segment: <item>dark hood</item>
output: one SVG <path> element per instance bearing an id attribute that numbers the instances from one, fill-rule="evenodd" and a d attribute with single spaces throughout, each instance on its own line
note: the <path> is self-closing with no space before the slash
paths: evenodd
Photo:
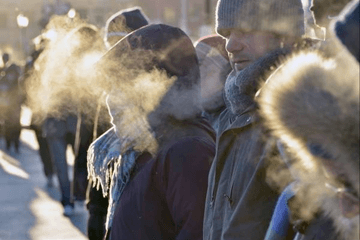
<path id="1" fill-rule="evenodd" d="M 133 84 L 135 78 L 137 82 L 136 88 L 142 88 L 142 82 L 146 80 L 138 77 L 148 74 L 148 76 L 153 75 L 153 72 L 160 72 L 167 77 L 158 77 L 155 81 L 160 85 L 165 85 L 171 80 L 170 88 L 168 85 L 164 95 L 160 97 L 160 103 L 154 111 L 152 111 L 152 116 L 158 116 L 171 115 L 179 120 L 191 118 L 201 112 L 198 105 L 200 77 L 200 73 L 197 56 L 191 40 L 181 29 L 162 24 L 155 24 L 146 26 L 135 31 L 126 36 L 108 51 L 103 58 L 103 61 L 115 76 L 113 89 L 120 89 L 124 86 Z M 141 107 L 143 100 L 139 100 L 137 104 Z M 151 88 L 148 93 L 143 93 L 146 100 L 146 94 L 151 94 Z M 112 62 L 109 66 L 108 61 Z M 131 89 L 135 91 L 140 89 Z"/>
<path id="2" fill-rule="evenodd" d="M 114 58 L 120 58 L 123 60 L 122 64 L 132 69 L 138 68 L 142 68 L 147 71 L 150 71 L 154 68 L 166 70 L 170 76 L 186 76 L 188 77 L 180 82 L 189 82 L 190 85 L 199 81 L 198 76 L 198 62 L 195 50 L 190 39 L 181 29 L 162 24 L 152 24 L 137 30 L 131 33 L 125 37 L 108 51 L 107 57 Z M 140 51 L 142 50 L 141 54 L 136 53 Z"/>

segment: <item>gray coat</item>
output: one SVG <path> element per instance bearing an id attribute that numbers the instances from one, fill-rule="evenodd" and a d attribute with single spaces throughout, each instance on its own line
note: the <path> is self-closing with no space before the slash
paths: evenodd
<path id="1" fill-rule="evenodd" d="M 220 115 L 219 126 L 219 130 L 217 136 L 216 155 L 209 174 L 209 183 L 205 207 L 204 228 L 204 240 L 220 240 L 224 239 L 251 240 L 263 240 L 269 224 L 278 195 L 266 182 L 266 158 L 272 145 L 267 140 L 265 133 L 260 120 L 256 113 L 256 107 L 253 105 L 241 114 L 234 115 L 227 109 Z"/>

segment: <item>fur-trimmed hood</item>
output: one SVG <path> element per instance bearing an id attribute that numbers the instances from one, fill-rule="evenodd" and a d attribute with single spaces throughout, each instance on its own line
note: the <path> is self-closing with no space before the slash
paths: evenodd
<path id="1" fill-rule="evenodd" d="M 322 58 L 318 53 L 302 53 L 293 57 L 268 79 L 261 91 L 259 100 L 262 114 L 268 121 L 268 126 L 281 138 L 286 138 L 296 139 L 302 142 L 305 146 L 310 143 L 322 146 L 330 154 L 335 158 L 342 156 L 346 153 L 352 154 L 348 157 L 354 159 L 359 158 L 358 148 L 359 138 L 359 66 L 353 57 L 329 60 Z"/>
<path id="2" fill-rule="evenodd" d="M 260 111 L 265 123 L 272 131 L 288 148 L 291 154 L 300 161 L 295 161 L 300 172 L 299 176 L 301 181 L 312 184 L 317 191 L 315 197 L 324 198 L 325 189 L 324 185 L 326 182 L 339 183 L 339 177 L 344 176 L 345 181 L 354 189 L 359 196 L 359 64 L 354 57 L 344 50 L 335 59 L 326 59 L 318 53 L 310 52 L 302 52 L 288 59 L 266 82 L 258 96 Z M 332 215 L 336 222 L 342 212 L 329 208 L 337 208 L 336 204 L 331 207 L 324 207 L 325 203 L 322 207 Z M 337 176 L 330 174 L 330 181 L 327 174 L 322 171 L 322 167 L 328 164 L 337 172 Z"/>

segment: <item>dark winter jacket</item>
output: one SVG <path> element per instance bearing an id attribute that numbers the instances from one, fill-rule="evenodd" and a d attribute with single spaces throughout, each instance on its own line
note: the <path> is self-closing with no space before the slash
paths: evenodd
<path id="1" fill-rule="evenodd" d="M 108 97 L 108 103 L 120 145 L 116 148 L 121 160 L 115 163 L 117 169 L 112 176 L 110 189 L 111 207 L 116 206 L 111 223 L 110 239 L 152 239 L 202 239 L 202 226 L 208 174 L 210 163 L 214 156 L 214 133 L 209 124 L 198 118 L 201 112 L 198 101 L 199 95 L 200 74 L 197 57 L 191 40 L 181 29 L 161 24 L 154 24 L 139 29 L 126 36 L 105 54 L 99 64 L 106 67 L 107 59 L 116 63 L 106 72 L 117 80 L 113 82 L 113 91 Z M 135 117 L 127 110 L 134 109 Z M 154 93 L 163 88 L 163 92 Z M 149 107 L 152 102 L 157 104 Z M 119 102 L 116 97 L 122 97 Z"/>
<path id="2" fill-rule="evenodd" d="M 4 115 L 4 118 L 8 118 L 11 121 L 19 121 L 20 115 L 20 108 L 22 103 L 24 99 L 19 86 L 19 80 L 21 72 L 20 67 L 15 64 L 11 64 L 11 65 L 1 70 L 0 83 L 0 103 L 1 115 Z"/>
<path id="3" fill-rule="evenodd" d="M 171 135 L 160 148 L 155 157 L 146 152 L 142 153 L 137 159 L 134 171 L 131 176 L 130 184 L 126 186 L 116 209 L 111 232 L 111 240 L 136 240 L 151 240 L 174 239 L 180 240 L 191 239 L 202 239 L 202 224 L 207 186 L 207 179 L 211 161 L 214 156 L 214 133 L 208 123 L 202 119 L 174 123 L 174 127 Z"/>

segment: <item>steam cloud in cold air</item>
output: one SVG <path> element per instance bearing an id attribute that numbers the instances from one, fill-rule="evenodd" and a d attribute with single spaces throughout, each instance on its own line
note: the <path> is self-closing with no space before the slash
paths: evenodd
<path id="1" fill-rule="evenodd" d="M 28 101 L 33 113 L 39 116 L 43 119 L 50 116 L 62 118 L 71 113 L 76 114 L 80 112 L 90 119 L 94 118 L 99 107 L 106 109 L 105 95 L 109 95 L 107 99 L 108 104 L 111 108 L 112 122 L 121 132 L 121 136 L 136 140 L 144 148 L 155 148 L 153 143 L 154 137 L 150 130 L 150 126 L 148 122 L 148 115 L 156 109 L 165 96 L 170 101 L 162 101 L 162 114 L 170 114 L 179 119 L 190 117 L 200 111 L 198 96 L 199 87 L 195 84 L 192 88 L 172 87 L 178 78 L 174 75 L 170 75 L 164 70 L 160 70 L 153 67 L 148 68 L 148 64 L 153 60 L 154 54 L 151 50 L 139 51 L 131 51 L 129 56 L 114 48 L 106 52 L 101 36 L 93 26 L 79 22 L 69 27 L 66 17 L 59 17 L 50 22 L 50 26 L 44 34 L 47 39 L 45 48 L 35 63 L 35 70 L 27 82 Z M 179 46 L 178 44 L 173 43 L 162 53 L 164 57 Z M 198 74 L 194 74 L 195 79 Z M 169 89 L 173 89 L 170 94 Z"/>
<path id="2" fill-rule="evenodd" d="M 91 101 L 95 96 L 99 96 L 98 87 L 100 83 L 97 77 L 94 65 L 102 55 L 105 50 L 100 36 L 95 27 L 80 22 L 72 23 L 74 22 L 66 23 L 70 20 L 64 16 L 56 16 L 49 24 L 48 28 L 43 34 L 45 45 L 44 49 L 34 64 L 34 70 L 29 79 L 27 79 L 26 89 L 28 97 L 28 103 L 34 114 L 44 118 L 48 116 L 60 117 L 64 116 L 68 113 L 75 113 L 80 110 L 85 113 L 89 113 L 96 108 L 96 101 Z"/>

